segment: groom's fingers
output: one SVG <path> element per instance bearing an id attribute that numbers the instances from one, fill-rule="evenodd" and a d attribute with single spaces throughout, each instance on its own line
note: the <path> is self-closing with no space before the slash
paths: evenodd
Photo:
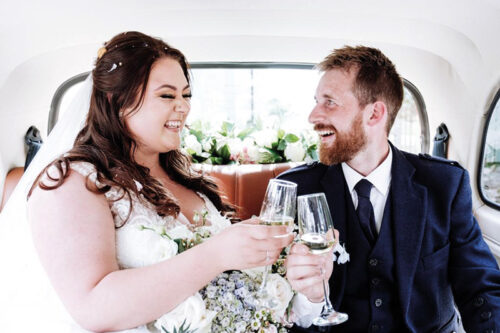
<path id="1" fill-rule="evenodd" d="M 329 258 L 329 256 L 325 257 L 320 255 L 315 255 L 307 253 L 308 254 L 289 254 L 287 258 L 287 267 L 300 266 L 322 266 L 326 264 L 327 258 Z"/>
<path id="2" fill-rule="evenodd" d="M 296 266 L 292 267 L 288 267 L 287 272 L 287 278 L 290 280 L 299 280 L 321 275 L 321 271 L 319 267 L 317 266 Z"/>
<path id="3" fill-rule="evenodd" d="M 312 277 L 296 280 L 290 281 L 293 289 L 299 292 L 302 292 L 308 290 L 309 288 L 316 287 L 321 287 L 323 279 L 321 275 L 312 276 Z"/>

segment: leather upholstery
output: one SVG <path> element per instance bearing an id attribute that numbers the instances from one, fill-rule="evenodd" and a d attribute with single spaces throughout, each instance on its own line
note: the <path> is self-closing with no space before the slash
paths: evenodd
<path id="1" fill-rule="evenodd" d="M 276 177 L 281 173 L 293 167 L 299 165 L 299 163 L 281 163 L 277 164 L 257 164 L 235 165 L 210 165 L 204 164 L 198 165 L 204 174 L 212 176 L 216 181 L 228 201 L 238 208 L 237 216 L 242 219 L 247 219 L 254 215 L 259 215 L 261 205 L 267 186 L 269 180 Z"/>
<path id="2" fill-rule="evenodd" d="M 281 173 L 293 167 L 299 165 L 299 163 L 281 163 L 279 164 L 258 164 L 236 165 L 212 165 L 202 164 L 195 166 L 206 174 L 212 176 L 216 181 L 227 200 L 238 208 L 238 217 L 242 219 L 250 218 L 253 215 L 259 215 L 261 205 L 269 179 L 277 177 Z M 11 169 L 6 178 L 2 198 L 0 205 L 0 211 L 6 203 L 10 195 L 17 184 L 23 173 L 23 167 Z"/>
<path id="3" fill-rule="evenodd" d="M 6 177 L 2 194 L 0 204 L 0 211 L 1 211 L 7 202 L 8 199 L 22 176 L 24 171 L 24 167 L 17 167 L 12 169 L 8 172 L 8 173 Z"/>

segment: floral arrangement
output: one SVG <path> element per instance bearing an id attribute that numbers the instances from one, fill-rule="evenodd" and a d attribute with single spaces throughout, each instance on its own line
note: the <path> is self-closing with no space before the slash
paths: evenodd
<path id="1" fill-rule="evenodd" d="M 294 293 L 284 275 L 283 259 L 279 259 L 273 267 L 267 281 L 266 290 L 267 297 L 272 298 L 272 308 L 264 308 L 256 306 L 257 292 L 261 284 L 264 268 L 261 267 L 243 271 L 231 271 L 225 272 L 216 277 L 204 288 L 184 301 L 171 311 L 150 324 L 163 333 L 179 333 L 238 332 L 287 332 L 286 327 L 290 326 L 287 320 Z M 132 226 L 134 232 L 127 232 L 128 237 L 140 238 L 156 244 L 154 248 L 148 250 L 149 257 L 144 264 L 149 264 L 167 259 L 203 242 L 210 237 L 221 231 L 231 223 L 226 218 L 204 211 L 196 213 L 194 218 L 198 226 L 192 227 L 179 223 L 168 229 L 164 226 L 154 226 L 141 224 Z M 210 226 L 205 222 L 210 219 Z M 128 258 L 121 258 L 126 263 Z"/>
<path id="2" fill-rule="evenodd" d="M 237 128 L 233 123 L 224 122 L 219 130 L 215 131 L 207 124 L 203 124 L 199 121 L 195 121 L 185 131 L 183 137 L 183 148 L 192 158 L 195 163 L 222 164 L 266 164 L 270 163 L 312 161 L 318 159 L 316 137 L 312 132 L 304 132 L 299 135 L 280 129 L 261 129 L 256 126 L 252 126 L 242 129 Z"/>

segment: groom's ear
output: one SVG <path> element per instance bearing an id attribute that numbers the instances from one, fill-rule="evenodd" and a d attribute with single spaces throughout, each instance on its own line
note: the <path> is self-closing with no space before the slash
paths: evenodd
<path id="1" fill-rule="evenodd" d="M 381 101 L 377 101 L 372 104 L 372 105 L 370 109 L 370 117 L 367 123 L 371 126 L 377 126 L 381 124 L 385 123 L 387 116 L 387 109 L 385 103 Z"/>

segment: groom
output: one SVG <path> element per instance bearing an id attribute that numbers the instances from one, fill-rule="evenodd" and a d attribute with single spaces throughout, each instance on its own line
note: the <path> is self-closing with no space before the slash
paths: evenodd
<path id="1" fill-rule="evenodd" d="M 388 135 L 403 100 L 402 81 L 391 61 L 377 49 L 359 46 L 337 49 L 318 65 L 323 74 L 316 91 L 316 105 L 308 117 L 320 137 L 320 163 L 304 165 L 284 173 L 278 177 L 298 183 L 298 195 L 319 192 L 326 193 L 335 228 L 340 231 L 340 241 L 351 255 L 348 264 L 335 266 L 330 282 L 330 298 L 335 309 L 350 314 L 348 321 L 331 329 L 336 332 L 452 332 L 457 330 L 459 324 L 454 302 L 459 309 L 466 332 L 500 332 L 500 272 L 497 264 L 484 241 L 479 227 L 472 214 L 471 193 L 468 174 L 458 163 L 421 154 L 417 156 L 399 150 L 388 141 Z M 307 264 L 308 255 L 301 244 L 293 248 L 287 262 L 287 274 L 292 286 L 313 301 L 318 301 L 319 288 L 311 288 L 306 281 L 311 280 L 313 268 Z M 315 332 L 321 330 L 311 325 L 310 329 L 292 328 L 296 332 Z"/>

